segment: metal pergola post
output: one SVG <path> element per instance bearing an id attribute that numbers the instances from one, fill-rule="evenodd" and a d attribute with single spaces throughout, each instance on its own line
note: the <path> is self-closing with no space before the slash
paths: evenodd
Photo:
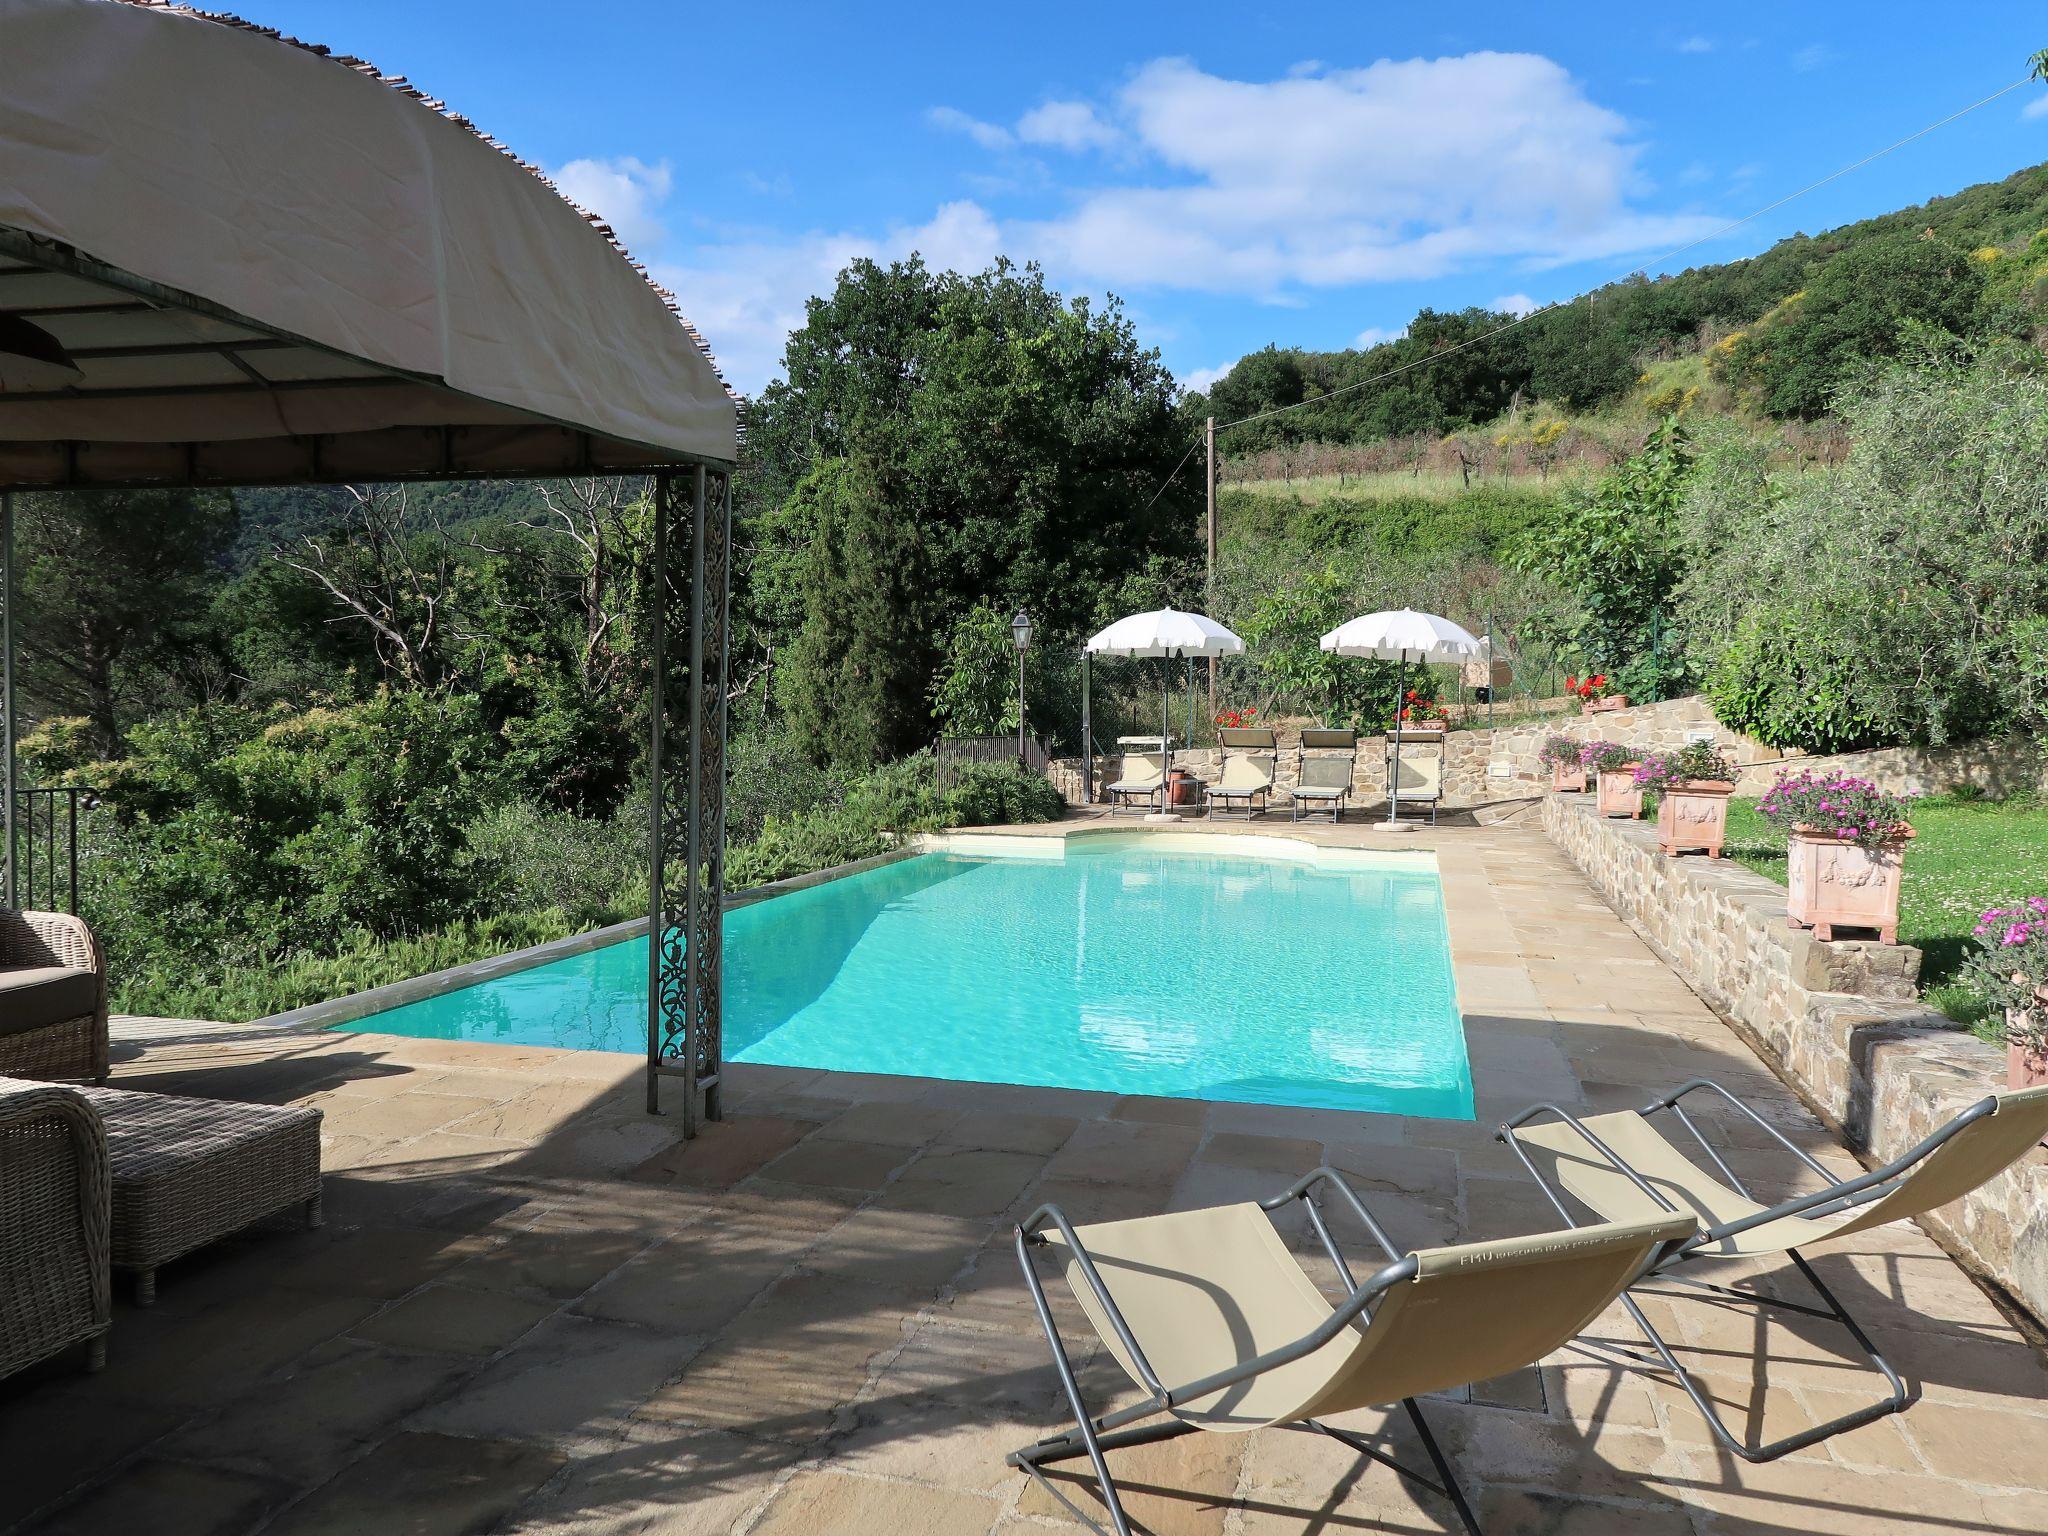
<path id="1" fill-rule="evenodd" d="M 17 908 L 16 825 L 18 790 L 16 693 L 15 680 L 15 614 L 16 610 L 14 508 L 12 493 L 0 491 L 0 757 L 4 757 L 4 771 L 0 771 L 0 794 L 4 794 L 4 810 L 0 810 L 0 837 L 4 837 L 4 902 L 9 910 Z"/>
<path id="2" fill-rule="evenodd" d="M 728 610 L 731 501 L 730 475 L 691 470 L 687 504 L 674 473 L 657 475 L 650 647 L 653 671 L 650 716 L 649 925 L 647 1106 L 650 1113 L 661 1113 L 660 1084 L 664 1077 L 683 1079 L 682 1133 L 693 1136 L 701 1119 L 722 1118 L 722 938 Z M 678 689 L 670 673 L 677 595 L 684 595 L 688 624 L 686 688 Z"/>

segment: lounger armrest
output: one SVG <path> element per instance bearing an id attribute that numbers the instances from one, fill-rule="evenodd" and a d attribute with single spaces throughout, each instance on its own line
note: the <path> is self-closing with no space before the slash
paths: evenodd
<path id="1" fill-rule="evenodd" d="M 1093 1262 L 1065 1214 L 1055 1205 L 1048 1204 L 1035 1210 L 1018 1228 L 1016 1235 L 1021 1259 L 1027 1244 L 1049 1246 L 1041 1228 L 1051 1225 L 1058 1231 L 1144 1384 L 1163 1399 L 1167 1399 L 1167 1390 L 1154 1371 L 1100 1276 Z"/>
<path id="2" fill-rule="evenodd" d="M 1261 1209 L 1270 1212 L 1296 1200 L 1308 1202 L 1312 1220 L 1348 1285 L 1356 1286 L 1349 1271 L 1309 1197 L 1319 1185 L 1328 1184 L 1337 1188 L 1389 1262 L 1397 1262 L 1404 1256 L 1370 1212 L 1361 1198 L 1335 1169 L 1325 1164 L 1305 1175 L 1280 1194 L 1260 1203 Z"/>
<path id="3" fill-rule="evenodd" d="M 1710 1079 L 1696 1078 L 1685 1083 L 1672 1092 L 1646 1106 L 1642 1112 L 1645 1116 L 1668 1109 L 1674 1113 L 1700 1143 L 1723 1173 L 1740 1190 L 1742 1186 L 1683 1110 L 1680 1101 L 1689 1094 L 1703 1090 L 1711 1092 L 1740 1112 L 1815 1173 L 1833 1182 L 1834 1175 L 1765 1120 L 1750 1106 L 1720 1084 Z"/>

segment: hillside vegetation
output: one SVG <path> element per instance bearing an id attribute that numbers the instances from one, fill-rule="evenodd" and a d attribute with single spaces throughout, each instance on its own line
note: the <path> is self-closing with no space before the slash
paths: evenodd
<path id="1" fill-rule="evenodd" d="M 1815 235 L 1792 236 L 1754 257 L 1609 285 L 1496 334 L 1513 317 L 1480 309 L 1419 312 L 1402 337 L 1364 350 L 1317 351 L 1272 346 L 1244 357 L 1205 394 L 1190 395 L 1184 412 L 1230 422 L 1287 406 L 1302 407 L 1232 430 L 1227 452 L 1239 462 L 1290 445 L 1382 445 L 1383 462 L 1359 469 L 1460 469 L 1457 456 L 1435 445 L 1493 422 L 1521 428 L 1523 470 L 1581 457 L 1607 462 L 1641 444 L 1643 419 L 1682 409 L 1742 411 L 1771 421 L 1805 423 L 1827 416 L 1838 393 L 1927 331 L 1963 337 L 2030 336 L 2048 307 L 2048 166 L 2035 166 L 2005 179 Z M 1320 397 L 1398 369 L 1410 369 L 1383 384 Z"/>

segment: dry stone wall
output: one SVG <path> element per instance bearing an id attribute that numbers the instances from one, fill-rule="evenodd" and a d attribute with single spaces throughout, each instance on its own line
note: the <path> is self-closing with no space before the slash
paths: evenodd
<path id="1" fill-rule="evenodd" d="M 1849 941 L 1823 944 L 1786 924 L 1784 888 L 1731 862 L 1660 855 L 1652 824 L 1598 818 L 1587 795 L 1550 795 L 1543 804 L 1544 829 L 1610 903 L 1713 1006 L 1730 1020 L 1875 1163 L 1894 1160 L 2003 1082 L 2003 1053 L 1917 1002 L 1918 950 Z M 2020 1299 L 2037 1318 L 2048 1322 L 2048 1154 L 2039 1150 L 1965 1199 L 1927 1218 L 1954 1251 Z"/>
<path id="2" fill-rule="evenodd" d="M 1646 752 L 1674 751 L 1698 739 L 1711 739 L 1740 766 L 1739 794 L 1761 794 L 1779 772 L 1789 768 L 1837 769 L 1871 779 L 1885 789 L 1908 795 L 1942 794 L 1961 782 L 1979 785 L 1992 796 L 2048 788 L 2042 756 L 2031 741 L 2015 738 L 1944 748 L 1896 748 L 1826 757 L 1777 750 L 1720 726 L 1702 695 L 1588 715 L 1572 713 L 1518 727 L 1455 729 L 1444 734 L 1444 805 L 1467 808 L 1532 797 L 1547 790 L 1549 775 L 1536 760 L 1542 744 L 1553 733 L 1581 742 L 1612 741 Z M 1354 788 L 1360 802 L 1384 801 L 1385 755 L 1380 737 L 1364 738 L 1354 774 Z M 1213 784 L 1222 769 L 1216 749 L 1177 751 L 1175 761 Z M 1082 804 L 1079 758 L 1056 761 L 1051 775 L 1073 805 Z M 1296 779 L 1298 729 L 1282 726 L 1278 782 L 1285 787 Z M 1097 786 L 1115 777 L 1120 759 L 1110 756 L 1096 760 Z"/>

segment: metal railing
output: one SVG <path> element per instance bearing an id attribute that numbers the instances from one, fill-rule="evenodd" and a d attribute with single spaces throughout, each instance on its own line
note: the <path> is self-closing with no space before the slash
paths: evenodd
<path id="1" fill-rule="evenodd" d="M 950 781 L 958 766 L 967 763 L 1019 764 L 1018 737 L 1014 734 L 998 735 L 936 738 L 934 745 L 938 787 L 943 792 L 950 787 Z M 1051 762 L 1050 755 L 1042 742 L 1034 736 L 1026 736 L 1021 761 L 1027 771 L 1043 775 L 1047 773 Z"/>
<path id="2" fill-rule="evenodd" d="M 17 791 L 13 857 L 11 872 L 12 906 L 20 910 L 62 910 L 75 915 L 78 908 L 79 876 L 78 832 L 81 813 L 90 813 L 100 805 L 100 790 L 86 786 L 29 787 Z"/>

